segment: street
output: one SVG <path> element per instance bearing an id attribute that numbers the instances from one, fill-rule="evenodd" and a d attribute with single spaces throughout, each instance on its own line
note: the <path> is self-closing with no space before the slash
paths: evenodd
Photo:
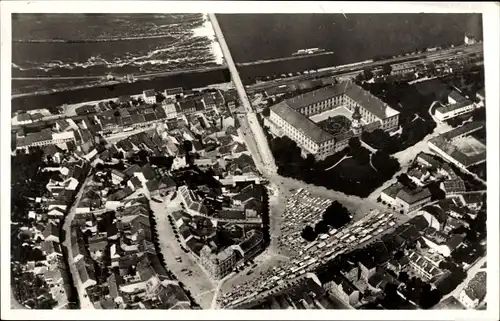
<path id="1" fill-rule="evenodd" d="M 80 277 L 73 260 L 73 256 L 71 240 L 71 224 L 75 215 L 77 206 L 82 196 L 84 189 L 87 184 L 91 179 L 90 174 L 81 185 L 73 204 L 69 210 L 64 222 L 63 229 L 65 236 L 64 241 L 62 245 L 67 248 L 68 258 L 68 263 L 75 287 L 79 295 L 80 309 L 95 309 L 90 299 L 86 294 L 86 291 L 83 287 Z"/>
<path id="2" fill-rule="evenodd" d="M 260 157 L 263 164 L 262 173 L 265 177 L 268 172 L 272 173 L 276 172 L 276 168 L 272 154 L 268 145 L 267 140 L 261 127 L 257 120 L 255 113 L 249 100 L 235 64 L 233 60 L 221 29 L 216 18 L 215 14 L 208 14 L 210 20 L 214 29 L 217 40 L 224 55 L 224 58 L 231 74 L 232 80 L 234 84 L 241 102 L 246 112 L 245 116 L 248 123 L 248 129 L 251 129 L 245 134 L 251 136 L 256 142 L 256 154 L 252 153 L 255 159 L 256 157 Z M 257 164 L 260 161 L 256 161 Z"/>
<path id="3" fill-rule="evenodd" d="M 167 267 L 185 286 L 193 295 L 197 303 L 204 309 L 208 309 L 212 306 L 213 293 L 216 288 L 216 281 L 210 278 L 190 252 L 186 253 L 182 250 L 181 245 L 176 239 L 173 229 L 167 217 L 173 212 L 181 209 L 179 196 L 170 201 L 171 194 L 169 194 L 162 198 L 163 203 L 150 202 L 150 206 L 156 221 L 161 253 L 162 253 Z M 190 276 L 185 273 L 184 269 L 190 270 L 192 274 Z M 176 261 L 176 257 L 181 257 L 181 262 Z"/>

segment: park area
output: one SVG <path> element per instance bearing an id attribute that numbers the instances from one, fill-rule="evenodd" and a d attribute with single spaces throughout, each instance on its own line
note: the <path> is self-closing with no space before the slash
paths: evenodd
<path id="1" fill-rule="evenodd" d="M 382 151 L 377 152 L 373 154 L 361 145 L 358 138 L 351 139 L 348 147 L 321 161 L 316 161 L 311 154 L 305 159 L 301 157 L 300 147 L 288 137 L 274 138 L 268 135 L 269 144 L 278 168 L 278 172 L 281 176 L 293 178 L 312 184 L 359 197 L 366 197 L 394 175 L 400 168 L 399 161 Z"/>

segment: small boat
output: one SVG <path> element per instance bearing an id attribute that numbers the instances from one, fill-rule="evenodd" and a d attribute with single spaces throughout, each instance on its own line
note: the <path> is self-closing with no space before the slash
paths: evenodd
<path id="1" fill-rule="evenodd" d="M 325 50 L 324 49 L 316 48 L 310 48 L 306 49 L 301 49 L 291 55 L 293 56 L 304 55 L 308 55 L 320 53 L 325 52 Z"/>

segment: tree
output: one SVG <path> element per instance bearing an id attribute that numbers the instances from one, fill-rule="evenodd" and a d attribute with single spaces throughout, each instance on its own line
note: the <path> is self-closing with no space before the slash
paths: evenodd
<path id="1" fill-rule="evenodd" d="M 366 79 L 363 73 L 358 73 L 355 78 L 355 82 L 359 84 Z"/>
<path id="2" fill-rule="evenodd" d="M 397 285 L 396 285 L 392 283 L 388 283 L 385 287 L 384 290 L 384 294 L 386 299 L 390 301 L 394 300 L 398 295 L 397 292 Z"/>
<path id="3" fill-rule="evenodd" d="M 335 200 L 325 211 L 322 216 L 324 221 L 329 225 L 336 229 L 338 229 L 349 223 L 350 219 L 350 212 L 342 204 Z"/>
<path id="4" fill-rule="evenodd" d="M 306 240 L 310 242 L 314 241 L 316 239 L 317 235 L 314 230 L 311 226 L 307 225 L 303 230 L 301 234 L 302 237 Z"/>
<path id="5" fill-rule="evenodd" d="M 319 235 L 320 234 L 324 234 L 328 232 L 328 225 L 324 220 L 320 220 L 315 226 L 315 233 Z"/>
<path id="6" fill-rule="evenodd" d="M 407 272 L 403 271 L 401 273 L 400 271 L 398 278 L 401 282 L 405 283 L 409 280 L 409 276 Z"/>
<path id="7" fill-rule="evenodd" d="M 441 294 L 437 289 L 433 289 L 433 290 L 428 291 L 421 297 L 420 302 L 420 307 L 424 309 L 429 309 L 436 305 L 436 304 L 440 302 L 443 296 Z"/>
<path id="8" fill-rule="evenodd" d="M 265 117 L 269 117 L 270 115 L 270 109 L 269 107 L 265 107 L 262 112 L 262 115 Z"/>
<path id="9" fill-rule="evenodd" d="M 390 63 L 387 63 L 382 66 L 382 72 L 384 75 L 388 75 L 391 74 L 392 70 L 392 67 Z"/>
<path id="10" fill-rule="evenodd" d="M 383 177 L 391 176 L 395 173 L 400 169 L 400 165 L 397 159 L 391 156 L 384 151 L 379 150 L 373 154 L 371 160 L 372 164 Z"/>
<path id="11" fill-rule="evenodd" d="M 357 152 L 360 148 L 361 147 L 361 143 L 358 137 L 353 137 L 349 139 L 348 144 L 350 148 L 353 153 Z"/>
<path id="12" fill-rule="evenodd" d="M 363 74 L 364 79 L 368 80 L 372 79 L 374 75 L 373 74 L 373 73 L 370 69 L 366 68 L 364 69 L 362 74 Z"/>

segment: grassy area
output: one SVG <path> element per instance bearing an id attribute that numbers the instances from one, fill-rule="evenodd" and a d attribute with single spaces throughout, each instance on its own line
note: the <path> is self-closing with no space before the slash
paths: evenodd
<path id="1" fill-rule="evenodd" d="M 278 167 L 278 173 L 283 176 L 293 178 L 304 181 L 308 183 L 324 187 L 351 195 L 366 197 L 377 188 L 381 186 L 384 182 L 392 177 L 400 168 L 398 161 L 382 151 L 371 156 L 374 169 L 370 163 L 370 152 L 363 147 L 347 148 L 333 155 L 322 161 L 315 161 L 311 154 L 305 160 L 301 156 L 300 149 L 297 144 L 287 137 L 279 138 L 273 138 L 268 135 L 270 146 Z M 331 167 L 342 159 L 346 155 L 351 157 L 344 160 L 331 169 Z"/>

